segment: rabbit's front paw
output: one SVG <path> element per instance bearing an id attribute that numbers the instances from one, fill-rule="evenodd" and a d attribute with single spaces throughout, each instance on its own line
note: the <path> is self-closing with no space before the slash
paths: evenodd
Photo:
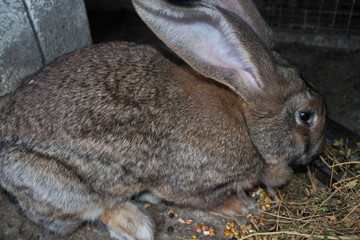
<path id="1" fill-rule="evenodd" d="M 130 202 L 126 202 L 124 203 L 119 203 L 112 208 L 103 215 L 100 220 L 105 224 L 109 232 L 111 237 L 120 240 L 154 240 L 153 225 L 152 220 L 146 215 L 134 204 Z"/>
<path id="2" fill-rule="evenodd" d="M 235 195 L 231 195 L 229 199 L 225 203 L 218 206 L 214 209 L 212 209 L 213 212 L 227 217 L 233 217 L 240 214 L 247 214 L 249 208 L 253 207 L 253 204 L 251 200 L 247 197 L 245 193 L 241 194 Z"/>

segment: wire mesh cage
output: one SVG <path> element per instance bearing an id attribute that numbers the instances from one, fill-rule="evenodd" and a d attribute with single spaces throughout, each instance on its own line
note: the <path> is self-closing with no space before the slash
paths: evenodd
<path id="1" fill-rule="evenodd" d="M 306 32 L 312 32 L 336 34 L 355 35 L 360 36 L 360 0 L 257 0 L 256 3 L 262 15 L 271 27 L 280 30 L 292 30 Z"/>

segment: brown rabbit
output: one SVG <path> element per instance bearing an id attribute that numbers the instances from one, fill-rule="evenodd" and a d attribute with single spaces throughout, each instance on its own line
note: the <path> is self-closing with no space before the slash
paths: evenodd
<path id="1" fill-rule="evenodd" d="M 112 236 L 118 239 L 154 239 L 153 222 L 129 198 L 144 191 L 149 191 L 166 200 L 215 212 L 227 216 L 232 216 L 242 211 L 249 203 L 245 191 L 260 183 L 270 186 L 278 186 L 287 182 L 291 175 L 289 163 L 305 164 L 322 151 L 325 141 L 325 106 L 322 97 L 308 84 L 301 79 L 298 72 L 272 50 L 273 43 L 270 31 L 250 1 L 217 1 L 133 0 L 137 12 L 159 38 L 165 42 L 169 49 L 130 43 L 109 43 L 91 46 L 63 56 L 26 79 L 15 93 L 11 102 L 2 109 L 0 117 L 0 182 L 2 187 L 16 198 L 25 215 L 38 224 L 54 232 L 65 234 L 74 230 L 85 220 L 100 220 L 105 223 Z"/>

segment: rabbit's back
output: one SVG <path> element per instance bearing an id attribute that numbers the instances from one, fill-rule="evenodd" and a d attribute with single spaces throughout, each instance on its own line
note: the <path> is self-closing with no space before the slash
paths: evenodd
<path id="1" fill-rule="evenodd" d="M 148 47 L 136 46 L 132 44 L 108 43 L 88 47 L 59 58 L 33 75 L 27 78 L 15 93 L 10 103 L 3 109 L 0 119 L 1 123 L 0 132 L 2 150 L 27 148 L 63 163 L 87 182 L 91 184 L 92 189 L 102 191 L 117 191 L 126 195 L 130 195 L 139 190 L 139 181 L 131 177 L 136 169 L 146 171 L 145 161 L 157 143 L 153 138 L 149 126 L 160 118 L 151 119 L 151 111 L 160 116 L 161 107 L 155 106 L 161 104 L 160 89 L 167 86 L 158 84 L 157 79 L 152 76 L 152 71 L 146 71 L 150 63 L 159 62 L 159 66 L 163 66 L 164 59 L 157 56 L 158 52 Z M 112 189 L 113 183 L 121 183 L 121 189 Z"/>
<path id="2" fill-rule="evenodd" d="M 232 140 L 231 135 L 244 135 L 245 131 L 237 96 L 229 89 L 196 74 L 185 64 L 176 58 L 154 47 L 124 43 L 108 43 L 93 46 L 74 52 L 58 59 L 34 75 L 26 79 L 24 83 L 16 92 L 11 103 L 4 109 L 1 118 L 1 140 L 3 148 L 15 147 L 20 148 L 25 147 L 62 162 L 89 184 L 94 191 L 128 196 L 134 193 L 173 179 L 173 183 L 178 188 L 203 188 L 194 184 L 201 179 L 194 170 L 209 173 L 200 182 L 212 188 L 215 181 L 221 183 L 230 176 L 234 178 L 251 168 L 256 175 L 262 167 L 254 167 L 258 162 L 239 162 L 234 159 L 246 159 L 245 154 L 251 155 L 253 151 L 238 151 L 247 148 L 247 142 L 236 142 L 237 137 Z M 228 171 L 238 167 L 238 174 Z M 253 181 L 247 174 L 243 181 Z M 194 186 L 189 186 L 189 181 L 193 182 Z"/>

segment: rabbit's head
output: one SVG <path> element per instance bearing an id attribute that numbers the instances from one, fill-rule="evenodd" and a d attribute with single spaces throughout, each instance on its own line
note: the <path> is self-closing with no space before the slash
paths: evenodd
<path id="1" fill-rule="evenodd" d="M 167 0 L 153 0 L 149 1 L 133 0 L 134 5 L 139 15 L 158 37 L 173 51 L 199 73 L 225 85 L 234 91 L 239 96 L 248 131 L 253 144 L 266 162 L 271 164 L 284 163 L 297 163 L 302 164 L 309 161 L 323 149 L 325 141 L 326 109 L 323 99 L 319 94 L 310 84 L 301 79 L 299 72 L 273 50 L 273 41 L 272 32 L 261 17 L 254 4 L 250 1 L 231 0 L 227 1 L 211 0 L 185 1 Z"/>

